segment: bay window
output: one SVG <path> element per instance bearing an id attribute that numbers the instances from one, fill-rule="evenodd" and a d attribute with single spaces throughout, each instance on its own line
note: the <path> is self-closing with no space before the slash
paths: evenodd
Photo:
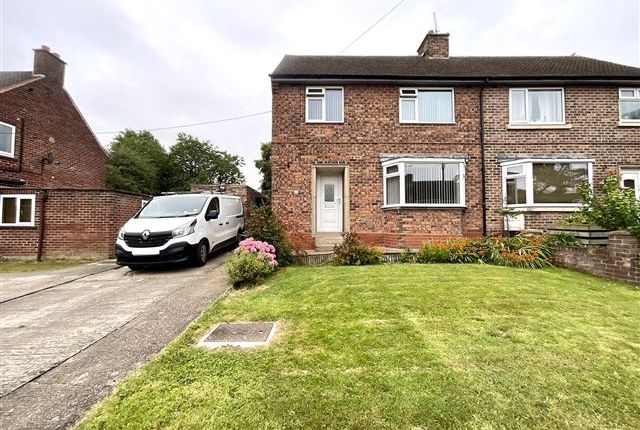
<path id="1" fill-rule="evenodd" d="M 14 195 L 0 195 L 0 226 L 35 226 L 35 195 L 19 194 Z"/>
<path id="2" fill-rule="evenodd" d="M 306 87 L 306 122 L 325 122 L 336 123 L 343 122 L 343 113 L 344 109 L 343 98 L 343 88 L 339 87 Z"/>
<path id="3" fill-rule="evenodd" d="M 640 123 L 640 88 L 621 88 L 619 91 L 619 118 L 621 122 Z"/>
<path id="4" fill-rule="evenodd" d="M 415 159 L 407 158 L 387 161 L 383 163 L 384 186 L 384 207 L 391 207 L 406 206 L 413 207 L 457 207 L 464 206 L 464 169 L 465 165 L 464 160 L 454 159 Z"/>
<path id="5" fill-rule="evenodd" d="M 510 91 L 510 98 L 509 102 L 510 110 L 510 124 L 565 124 L 564 103 L 564 92 L 562 88 L 546 88 L 542 89 L 532 88 L 512 88 Z"/>
<path id="6" fill-rule="evenodd" d="M 505 205 L 509 207 L 529 207 L 550 208 L 565 207 L 570 208 L 580 206 L 581 201 L 578 187 L 585 182 L 591 184 L 592 172 L 592 160 L 555 160 L 531 159 L 506 162 L 502 164 L 503 198 Z"/>
<path id="7" fill-rule="evenodd" d="M 401 88 L 399 106 L 401 123 L 454 123 L 454 98 L 453 89 L 443 89 Z"/>

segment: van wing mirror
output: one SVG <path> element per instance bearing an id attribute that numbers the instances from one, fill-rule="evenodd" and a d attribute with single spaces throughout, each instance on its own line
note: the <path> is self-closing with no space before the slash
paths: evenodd
<path id="1" fill-rule="evenodd" d="M 219 210 L 215 209 L 211 209 L 206 213 L 205 218 L 207 221 L 210 220 L 218 218 L 219 214 Z"/>

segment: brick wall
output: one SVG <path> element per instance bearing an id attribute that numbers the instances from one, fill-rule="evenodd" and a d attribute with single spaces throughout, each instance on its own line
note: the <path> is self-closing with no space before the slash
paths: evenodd
<path id="1" fill-rule="evenodd" d="M 26 85 L 0 93 L 0 121 L 13 125 L 16 129 L 14 157 L 0 156 L 0 181 L 23 180 L 26 186 L 32 188 L 104 188 L 105 182 L 106 154 L 93 134 L 63 86 L 64 66 L 57 57 L 43 50 L 36 50 L 36 67 L 39 73 L 48 72 L 46 77 Z M 43 165 L 42 158 L 50 152 L 55 156 L 55 164 Z"/>
<path id="2" fill-rule="evenodd" d="M 112 257 L 117 233 L 122 225 L 140 209 L 142 200 L 149 197 L 129 193 L 106 190 L 74 189 L 48 189 L 45 206 L 45 231 L 43 245 L 43 258 L 101 258 Z M 37 253 L 40 229 L 42 225 L 40 217 L 45 191 L 41 189 L 0 189 L 0 194 L 36 194 L 35 227 L 0 227 L 0 257 L 14 257 L 35 258 Z"/>
<path id="3" fill-rule="evenodd" d="M 439 240 L 453 236 L 474 236 L 481 234 L 482 222 L 479 103 L 480 87 L 455 87 L 455 125 L 399 124 L 398 85 L 344 85 L 344 124 L 305 123 L 305 85 L 273 84 L 272 128 L 273 211 L 284 224 L 294 243 L 303 248 L 313 248 L 312 213 L 312 173 L 314 166 L 333 165 L 348 167 L 350 228 L 366 241 L 380 245 L 398 247 L 415 246 L 427 240 Z M 508 87 L 488 87 L 484 94 L 487 219 L 488 232 L 503 231 L 503 218 L 498 212 L 502 207 L 502 182 L 499 157 L 527 158 L 545 156 L 578 156 L 594 159 L 594 183 L 601 182 L 607 171 L 625 165 L 640 165 L 640 128 L 618 126 L 618 87 L 566 86 L 565 91 L 566 119 L 571 128 L 535 130 L 509 129 Z M 466 209 L 382 209 L 382 173 L 379 156 L 385 153 L 432 155 L 463 154 L 469 158 L 466 168 Z M 566 216 L 568 212 L 532 212 L 525 215 L 525 228 L 542 228 Z"/>
<path id="4" fill-rule="evenodd" d="M 383 209 L 383 179 L 379 156 L 386 153 L 437 154 L 444 156 L 455 153 L 466 156 L 469 160 L 466 169 L 467 183 L 480 183 L 479 142 L 479 88 L 457 88 L 455 94 L 455 125 L 399 124 L 398 87 L 391 85 L 347 85 L 344 91 L 344 124 L 306 124 L 304 111 L 305 89 L 304 85 L 279 85 L 274 87 L 273 95 L 272 202 L 274 212 L 284 225 L 293 243 L 300 248 L 311 249 L 315 246 L 312 228 L 312 169 L 316 166 L 338 165 L 348 167 L 350 229 L 369 243 L 391 247 L 415 247 L 427 240 L 441 240 L 448 237 L 465 235 L 476 236 L 481 233 L 482 222 L 480 192 L 478 187 L 467 187 L 466 197 L 467 209 Z"/>
<path id="5" fill-rule="evenodd" d="M 487 225 L 489 231 L 503 231 L 503 220 L 498 211 L 502 206 L 502 182 L 499 158 L 530 158 L 555 156 L 560 158 L 564 156 L 570 158 L 581 157 L 595 160 L 593 167 L 593 180 L 596 185 L 601 182 L 610 170 L 617 171 L 621 165 L 640 165 L 640 127 L 626 127 L 618 125 L 619 114 L 618 105 L 618 87 L 564 86 L 565 98 L 566 123 L 572 128 L 558 129 L 509 129 L 509 87 L 486 88 L 485 93 L 484 114 L 487 187 Z M 533 212 L 525 214 L 525 228 L 540 229 L 557 222 L 571 213 L 565 212 Z"/>
<path id="6" fill-rule="evenodd" d="M 594 275 L 616 280 L 640 284 L 640 241 L 629 233 L 625 231 L 610 232 L 607 246 L 561 247 L 554 252 L 554 265 L 580 270 Z"/>

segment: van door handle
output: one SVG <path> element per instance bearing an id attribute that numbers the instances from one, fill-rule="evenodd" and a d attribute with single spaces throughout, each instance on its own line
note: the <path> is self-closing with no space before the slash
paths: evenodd
<path id="1" fill-rule="evenodd" d="M 229 224 L 229 221 L 228 221 L 224 224 Z"/>
<path id="2" fill-rule="evenodd" d="M 223 223 L 219 223 L 219 226 L 223 226 Z"/>

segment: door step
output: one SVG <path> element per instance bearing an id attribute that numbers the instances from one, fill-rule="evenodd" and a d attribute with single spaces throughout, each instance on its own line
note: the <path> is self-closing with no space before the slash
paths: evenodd
<path id="1" fill-rule="evenodd" d="M 341 234 L 335 234 L 320 234 L 315 238 L 316 250 L 319 251 L 332 251 L 334 246 L 343 242 L 343 238 Z"/>

